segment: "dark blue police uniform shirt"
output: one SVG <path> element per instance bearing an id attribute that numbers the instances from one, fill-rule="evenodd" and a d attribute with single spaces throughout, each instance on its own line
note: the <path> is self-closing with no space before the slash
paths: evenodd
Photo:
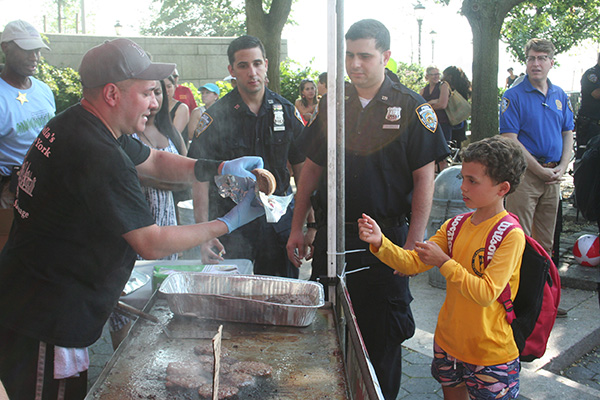
<path id="1" fill-rule="evenodd" d="M 345 153 L 346 221 L 355 222 L 364 212 L 377 219 L 397 217 L 408 214 L 411 206 L 410 197 L 413 187 L 412 173 L 431 162 L 441 160 L 449 154 L 448 147 L 439 127 L 435 113 L 420 95 L 387 77 L 376 95 L 364 109 L 353 85 L 347 85 L 345 99 Z M 320 101 L 316 114 L 306 128 L 301 141 L 306 156 L 320 166 L 326 166 L 327 158 L 327 144 L 326 129 L 327 123 L 326 96 Z M 318 201 L 321 208 L 326 209 L 326 174 L 323 174 L 319 186 Z"/>

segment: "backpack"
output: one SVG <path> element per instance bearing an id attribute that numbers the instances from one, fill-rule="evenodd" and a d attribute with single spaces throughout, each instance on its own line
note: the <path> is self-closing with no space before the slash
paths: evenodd
<path id="1" fill-rule="evenodd" d="M 519 287 L 515 299 L 511 302 L 511 287 L 507 285 L 497 300 L 505 307 L 507 321 L 512 326 L 514 340 L 519 350 L 521 361 L 529 362 L 541 357 L 545 352 L 549 336 L 555 321 L 560 300 L 560 279 L 557 268 L 551 258 L 539 243 L 529 236 L 525 235 L 526 243 L 519 272 L 520 276 Z M 487 267 L 495 251 L 499 247 L 502 240 L 512 229 L 521 227 L 516 216 L 510 212 L 498 222 L 492 229 L 486 241 L 483 266 Z M 448 244 L 450 257 L 452 257 L 452 248 L 456 237 L 463 223 L 473 212 L 454 216 L 448 224 Z"/>
<path id="2" fill-rule="evenodd" d="M 600 221 L 600 134 L 591 138 L 586 145 L 586 150 L 581 159 L 581 161 L 575 172 L 574 177 L 576 207 L 588 221 Z"/>

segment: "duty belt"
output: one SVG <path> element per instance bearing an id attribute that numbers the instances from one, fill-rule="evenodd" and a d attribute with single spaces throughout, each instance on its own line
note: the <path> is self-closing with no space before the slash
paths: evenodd
<path id="1" fill-rule="evenodd" d="M 382 230 L 395 227 L 402 226 L 406 223 L 405 215 L 398 217 L 392 217 L 375 220 Z M 352 222 L 345 222 L 345 229 L 346 233 L 358 233 L 358 225 L 357 221 Z"/>

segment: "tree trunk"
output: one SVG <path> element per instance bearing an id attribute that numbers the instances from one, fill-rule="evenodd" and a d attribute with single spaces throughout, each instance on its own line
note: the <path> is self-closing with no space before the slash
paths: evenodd
<path id="1" fill-rule="evenodd" d="M 246 8 L 246 16 L 247 34 L 260 38 L 265 48 L 266 56 L 269 61 L 269 67 L 267 75 L 269 81 L 268 88 L 280 94 L 280 60 L 281 38 L 282 31 L 291 10 L 292 0 L 277 0 L 273 1 L 268 14 L 263 11 L 262 0 L 245 0 Z"/>
<path id="2" fill-rule="evenodd" d="M 464 0 L 462 6 L 462 13 L 468 19 L 473 35 L 473 60 L 472 99 L 471 138 L 472 142 L 495 135 L 499 132 L 498 115 L 499 110 L 497 77 L 498 73 L 500 31 L 504 20 L 509 11 L 524 0 Z"/>

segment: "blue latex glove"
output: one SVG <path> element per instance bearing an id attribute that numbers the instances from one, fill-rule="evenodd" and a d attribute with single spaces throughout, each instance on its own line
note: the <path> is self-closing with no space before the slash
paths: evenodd
<path id="1" fill-rule="evenodd" d="M 255 190 L 249 190 L 238 205 L 237 205 L 224 216 L 217 219 L 225 223 L 228 227 L 229 233 L 261 216 L 265 214 L 264 207 L 257 202 L 252 202 L 255 198 Z"/>
<path id="2" fill-rule="evenodd" d="M 262 158 L 257 156 L 246 156 L 227 161 L 224 161 L 221 173 L 223 175 L 232 175 L 242 177 L 248 177 L 252 179 L 252 180 L 256 180 L 255 175 L 250 172 L 254 169 L 259 168 L 263 168 L 264 164 Z"/>

